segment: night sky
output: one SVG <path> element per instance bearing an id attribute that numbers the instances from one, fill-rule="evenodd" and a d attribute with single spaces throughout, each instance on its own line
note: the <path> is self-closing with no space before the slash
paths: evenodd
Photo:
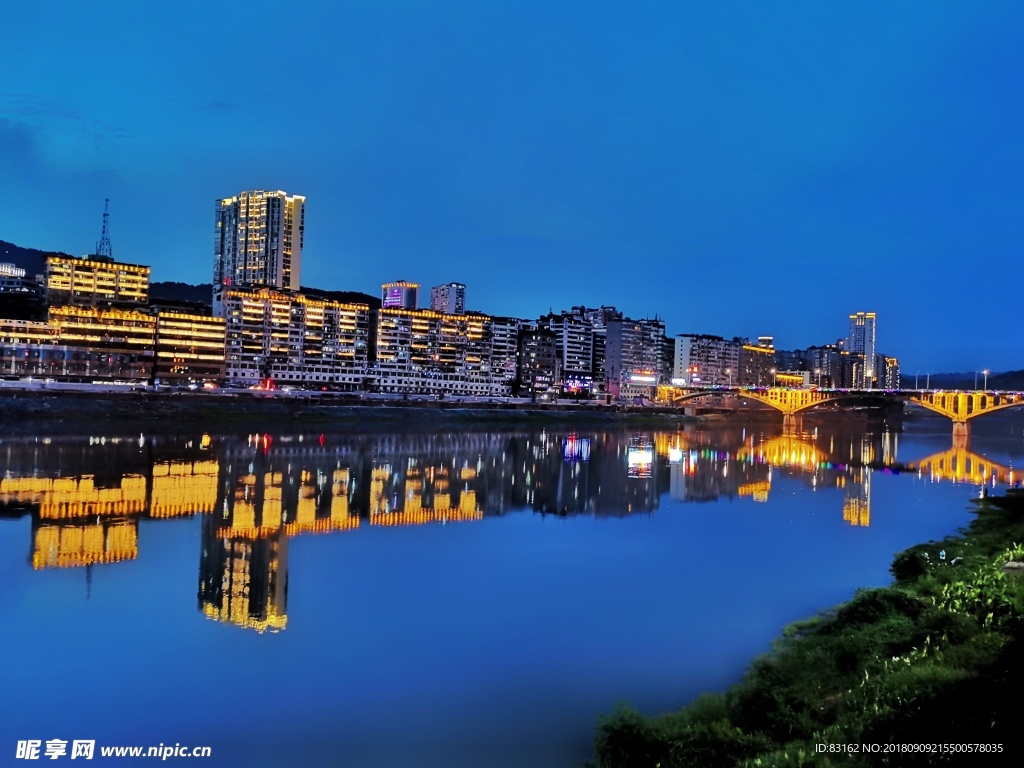
<path id="1" fill-rule="evenodd" d="M 901 358 L 903 373 L 1024 369 L 1020 284 L 1024 235 L 1024 5 L 1017 3 L 646 3 L 336 2 L 67 2 L 4 2 L 0 23 L 0 238 L 23 246 L 85 254 L 96 247 L 105 197 L 109 197 L 114 258 L 153 266 L 153 280 L 210 281 L 212 269 L 214 199 L 249 189 L 280 189 L 307 196 L 303 285 L 377 294 L 382 281 L 465 282 L 469 309 L 529 318 L 581 304 L 613 304 L 633 317 L 662 316 L 669 334 L 774 335 L 781 349 L 829 343 L 846 334 L 851 311 L 878 312 L 878 350 Z"/>

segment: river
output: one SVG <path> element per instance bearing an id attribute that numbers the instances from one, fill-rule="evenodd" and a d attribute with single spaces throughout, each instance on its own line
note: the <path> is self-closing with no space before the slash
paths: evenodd
<path id="1" fill-rule="evenodd" d="M 0 437 L 0 653 L 0 687 L 6 693 L 0 754 L 24 740 L 94 740 L 97 763 L 101 746 L 210 746 L 209 766 L 581 766 L 589 757 L 596 718 L 623 700 L 652 715 L 732 684 L 787 624 L 848 599 L 857 587 L 888 584 L 890 558 L 901 548 L 950 533 L 970 520 L 970 499 L 1017 482 L 1024 446 L 1024 414 L 979 418 L 968 445 L 953 446 L 949 422 L 924 416 L 895 428 L 879 423 L 807 424 L 803 433 L 784 435 L 780 425 L 734 422 L 662 432 L 570 430 L 227 434 L 179 433 L 172 426 L 139 434 L 94 433 Z"/>

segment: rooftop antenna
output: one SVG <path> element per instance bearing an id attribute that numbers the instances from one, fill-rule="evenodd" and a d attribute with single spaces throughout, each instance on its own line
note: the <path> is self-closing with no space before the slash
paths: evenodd
<path id="1" fill-rule="evenodd" d="M 109 198 L 105 198 L 105 202 L 101 237 L 96 247 L 96 255 L 108 259 L 112 259 L 112 252 L 109 234 Z"/>

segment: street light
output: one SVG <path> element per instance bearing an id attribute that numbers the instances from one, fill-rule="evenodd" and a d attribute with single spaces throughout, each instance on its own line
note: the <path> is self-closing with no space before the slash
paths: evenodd
<path id="1" fill-rule="evenodd" d="M 990 370 L 986 369 L 982 372 L 984 375 L 984 384 L 983 388 L 986 392 L 987 390 L 987 378 Z"/>
<path id="2" fill-rule="evenodd" d="M 820 368 L 815 368 L 815 373 L 817 377 L 817 388 L 820 389 L 821 385 L 821 368 L 819 367 Z"/>
<path id="3" fill-rule="evenodd" d="M 770 371 L 773 376 L 773 388 L 776 387 L 777 383 L 777 372 L 775 368 L 772 368 Z"/>
<path id="4" fill-rule="evenodd" d="M 725 371 L 729 378 L 729 385 L 728 383 L 729 388 L 732 388 L 732 372 L 731 368 L 726 368 Z"/>

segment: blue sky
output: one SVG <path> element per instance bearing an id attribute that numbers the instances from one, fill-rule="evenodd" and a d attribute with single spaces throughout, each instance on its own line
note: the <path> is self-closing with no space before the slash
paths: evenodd
<path id="1" fill-rule="evenodd" d="M 850 311 L 877 311 L 879 350 L 901 357 L 903 372 L 1024 368 L 1019 286 L 1024 236 L 1024 46 L 1024 6 L 1017 4 L 848 3 L 582 4 L 455 2 L 292 3 L 98 2 L 7 3 L 0 13 L 0 238 L 31 247 L 87 253 L 98 238 L 104 197 L 110 197 L 114 258 L 153 266 L 153 279 L 207 282 L 212 274 L 213 200 L 247 189 L 269 188 L 307 195 L 303 285 L 378 293 L 381 281 L 465 282 L 471 309 L 528 317 L 578 304 L 613 304 L 634 317 L 660 315 L 670 332 L 774 337 L 782 349 L 831 342 L 845 334 Z"/>

